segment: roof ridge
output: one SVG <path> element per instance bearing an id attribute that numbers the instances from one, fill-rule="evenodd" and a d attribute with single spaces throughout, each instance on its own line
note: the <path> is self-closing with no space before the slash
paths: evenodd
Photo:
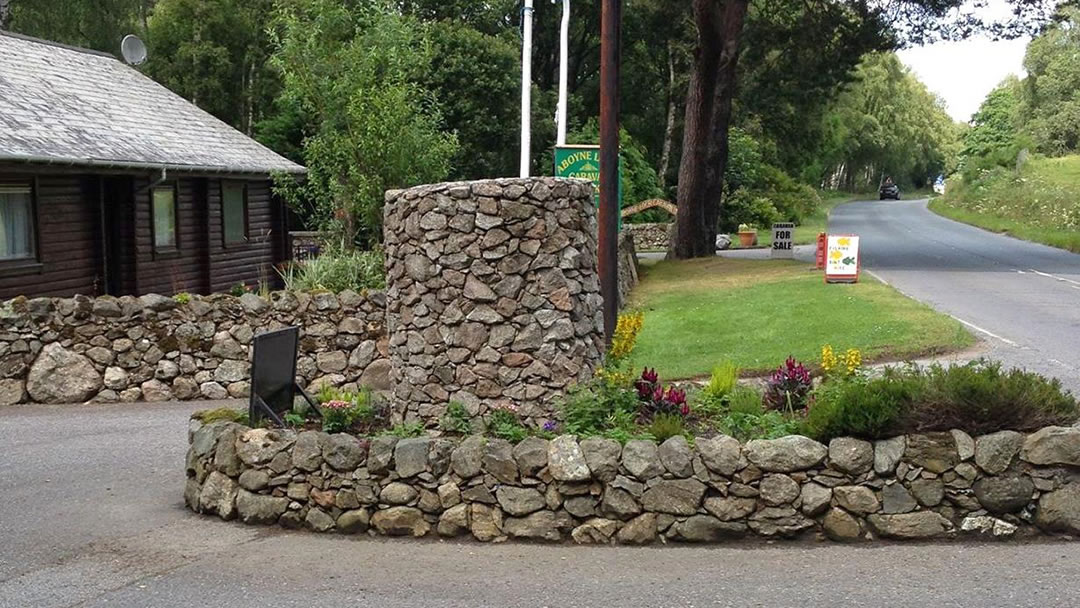
<path id="1" fill-rule="evenodd" d="M 86 54 L 100 56 L 120 61 L 117 56 L 111 53 L 66 44 L 6 30 L 0 30 L 0 36 L 5 36 L 21 40 L 45 45 Z"/>

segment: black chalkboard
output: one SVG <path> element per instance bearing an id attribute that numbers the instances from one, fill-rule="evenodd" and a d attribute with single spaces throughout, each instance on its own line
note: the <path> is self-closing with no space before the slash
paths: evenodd
<path id="1" fill-rule="evenodd" d="M 281 416 L 292 410 L 294 399 L 298 392 L 311 403 L 310 398 L 295 384 L 299 330 L 296 326 L 256 335 L 253 344 L 254 351 L 251 372 L 251 385 L 249 405 L 249 416 L 253 424 L 266 417 L 273 419 L 278 425 L 282 424 Z"/>

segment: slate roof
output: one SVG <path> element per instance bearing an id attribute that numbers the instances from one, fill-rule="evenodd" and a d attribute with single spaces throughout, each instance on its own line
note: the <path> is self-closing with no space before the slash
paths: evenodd
<path id="1" fill-rule="evenodd" d="M 251 174 L 267 174 L 273 171 L 303 173 L 305 168 L 282 157 L 179 96 L 113 56 L 0 32 L 0 160 L 121 168 L 143 168 Z"/>

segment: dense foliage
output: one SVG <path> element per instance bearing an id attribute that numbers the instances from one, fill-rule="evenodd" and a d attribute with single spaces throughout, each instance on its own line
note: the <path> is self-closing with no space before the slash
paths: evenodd
<path id="1" fill-rule="evenodd" d="M 336 293 L 347 290 L 360 292 L 366 289 L 377 289 L 385 286 L 385 257 L 379 248 L 368 251 L 348 250 L 341 247 L 322 252 L 319 256 L 312 259 L 294 262 L 285 267 L 281 274 L 287 288 L 296 291 L 331 291 Z"/>

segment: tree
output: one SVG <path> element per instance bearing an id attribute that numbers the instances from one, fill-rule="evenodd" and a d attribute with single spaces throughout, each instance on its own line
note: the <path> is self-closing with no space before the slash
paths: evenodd
<path id="1" fill-rule="evenodd" d="M 966 133 L 964 139 L 964 155 L 971 157 L 985 157 L 1013 147 L 1018 137 L 1019 113 L 1022 92 L 1020 81 L 1016 76 L 1010 76 L 990 92 L 971 119 L 970 128 Z"/>
<path id="2" fill-rule="evenodd" d="M 688 90 L 684 124 L 683 151 L 679 173 L 677 230 L 671 253 L 676 259 L 712 255 L 723 187 L 732 104 L 736 94 L 738 60 L 750 0 L 692 0 L 698 39 Z M 878 24 L 882 29 L 881 37 L 888 35 L 887 26 L 896 29 L 898 36 L 894 41 L 922 41 L 938 37 L 959 38 L 977 31 L 989 31 L 998 35 L 1014 35 L 1049 15 L 1053 5 L 1050 0 L 1012 0 L 1015 10 L 1014 18 L 1005 23 L 986 23 L 973 14 L 961 10 L 964 0 L 895 0 L 873 3 L 863 0 L 849 0 L 839 3 L 828 0 L 805 0 L 806 7 L 815 11 L 834 10 L 838 5 L 865 21 Z"/>
<path id="3" fill-rule="evenodd" d="M 422 85 L 432 93 L 440 106 L 446 127 L 456 133 L 460 147 L 452 162 L 451 176 L 456 179 L 476 179 L 516 175 L 517 159 L 507 152 L 517 147 L 518 137 L 520 74 L 520 50 L 506 40 L 451 21 L 438 21 L 431 25 L 432 60 L 430 68 L 422 78 Z"/>
<path id="4" fill-rule="evenodd" d="M 424 26 L 375 2 L 361 2 L 346 6 L 338 0 L 280 0 L 273 38 L 276 46 L 272 61 L 283 75 L 283 101 L 307 120 L 302 155 L 309 172 L 303 185 L 279 180 L 279 189 L 296 207 L 306 206 L 319 224 L 340 234 L 346 247 L 358 243 L 376 244 L 381 234 L 383 196 L 386 190 L 442 180 L 447 176 L 457 145 L 455 137 L 442 130 L 441 116 L 433 98 L 418 84 L 431 65 L 431 46 Z"/>
<path id="5" fill-rule="evenodd" d="M 153 7 L 153 0 L 5 0 L 9 11 L 7 28 L 15 32 L 63 43 L 117 54 L 123 37 L 128 34 L 145 34 L 145 17 Z"/>
<path id="6" fill-rule="evenodd" d="M 1038 150 L 1049 155 L 1060 155 L 1077 151 L 1080 147 L 1080 42 L 1080 8 L 1065 8 L 1058 16 L 1057 20 L 1029 44 L 1024 62 L 1028 76 L 1024 79 L 1019 112 L 1026 132 L 1030 134 Z"/>
<path id="7" fill-rule="evenodd" d="M 269 107 L 280 86 L 278 77 L 268 65 L 270 46 L 267 33 L 273 0 L 159 0 L 149 21 L 149 59 L 147 70 L 153 78 L 222 120 L 251 135 L 256 122 L 261 119 Z"/>

